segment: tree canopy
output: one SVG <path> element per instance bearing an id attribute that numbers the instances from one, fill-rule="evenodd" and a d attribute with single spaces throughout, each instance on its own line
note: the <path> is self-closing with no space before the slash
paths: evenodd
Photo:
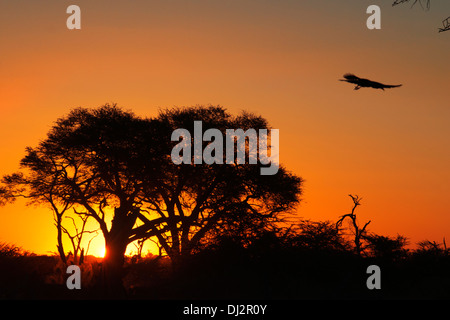
<path id="1" fill-rule="evenodd" d="M 191 253 L 200 242 L 216 233 L 227 231 L 252 232 L 253 228 L 272 228 L 283 219 L 283 215 L 292 211 L 300 200 L 302 179 L 291 173 L 281 166 L 275 175 L 259 175 L 260 165 L 248 164 L 178 164 L 174 164 L 170 157 L 172 149 L 176 142 L 171 141 L 171 133 L 178 128 L 192 129 L 194 120 L 202 121 L 204 130 L 215 128 L 224 133 L 227 128 L 258 129 L 270 129 L 265 118 L 245 112 L 235 117 L 219 106 L 179 108 L 161 110 L 155 118 L 143 118 L 116 106 L 108 104 L 96 109 L 78 108 L 71 111 L 68 115 L 57 120 L 45 139 L 36 147 L 27 147 L 19 172 L 3 177 L 1 191 L 3 199 L 12 200 L 20 196 L 25 197 L 31 202 L 50 205 L 53 210 L 62 216 L 69 209 L 78 215 L 95 219 L 104 236 L 106 245 L 106 260 L 116 267 L 122 264 L 127 245 L 133 241 L 156 237 L 159 244 L 174 261 Z"/>

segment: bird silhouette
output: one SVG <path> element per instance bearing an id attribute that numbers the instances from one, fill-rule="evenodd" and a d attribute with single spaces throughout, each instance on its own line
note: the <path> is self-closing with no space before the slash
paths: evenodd
<path id="1" fill-rule="evenodd" d="M 351 83 L 356 84 L 354 90 L 358 90 L 363 87 L 368 87 L 376 89 L 380 89 L 384 90 L 386 88 L 393 88 L 402 86 L 401 84 L 399 85 L 388 85 L 377 82 L 362 78 L 360 78 L 352 74 L 348 73 L 347 73 L 342 76 L 346 79 L 338 79 L 341 81 L 345 81 Z"/>

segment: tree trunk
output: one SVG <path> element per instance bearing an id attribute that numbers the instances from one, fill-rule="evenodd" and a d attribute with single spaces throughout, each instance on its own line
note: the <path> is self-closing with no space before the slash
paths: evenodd
<path id="1" fill-rule="evenodd" d="M 122 279 L 124 275 L 124 271 L 123 267 L 124 263 L 124 257 L 127 245 L 127 241 L 121 241 L 121 239 L 117 237 L 108 237 L 106 240 L 106 252 L 105 257 L 103 261 L 103 272 L 104 288 L 106 297 L 111 298 L 121 298 L 125 297 L 125 289 L 123 286 Z"/>
<path id="2" fill-rule="evenodd" d="M 183 274 L 183 269 L 187 267 L 186 263 L 188 262 L 188 258 L 179 253 L 177 254 L 169 255 L 171 264 L 171 271 L 174 277 L 178 277 L 181 274 Z"/>
<path id="3" fill-rule="evenodd" d="M 58 215 L 57 222 L 56 227 L 57 225 L 57 249 L 61 259 L 65 266 L 66 264 L 67 266 L 67 261 L 64 250 L 62 239 L 62 233 L 61 216 Z"/>
<path id="4" fill-rule="evenodd" d="M 183 268 L 187 267 L 191 261 L 192 256 L 191 254 L 191 250 L 186 249 L 182 249 L 181 252 L 177 250 L 170 250 L 168 254 L 171 261 L 172 272 L 176 275 L 178 273 L 183 271 Z"/>
<path id="5" fill-rule="evenodd" d="M 128 238 L 137 216 L 127 215 L 128 211 L 126 208 L 120 207 L 115 209 L 115 214 L 111 224 L 111 229 L 105 237 L 106 252 L 103 265 L 104 275 L 104 286 L 106 296 L 110 298 L 123 298 L 126 296 L 125 289 L 123 286 L 122 279 L 124 276 L 124 257 L 128 243 L 129 243 Z"/>

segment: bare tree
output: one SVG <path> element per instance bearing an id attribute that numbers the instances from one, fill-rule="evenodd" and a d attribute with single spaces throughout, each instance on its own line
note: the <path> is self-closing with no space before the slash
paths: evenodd
<path id="1" fill-rule="evenodd" d="M 58 197 L 58 191 L 57 175 L 55 174 L 51 177 L 44 178 L 42 175 L 36 174 L 33 181 L 27 177 L 22 173 L 15 173 L 3 178 L 4 183 L 0 189 L 0 205 L 14 202 L 19 198 L 24 198 L 28 200 L 30 204 L 39 204 L 41 201 L 46 203 L 53 211 L 53 217 L 57 231 L 57 250 L 62 262 L 67 265 L 67 260 L 63 244 L 63 230 L 62 226 L 63 218 L 67 211 L 72 207 L 71 198 L 67 194 L 63 197 Z M 46 165 L 42 164 L 44 168 L 43 169 L 47 174 L 59 172 L 62 170 L 54 161 L 49 161 Z M 28 184 L 33 186 L 33 191 L 28 194 L 24 193 L 25 189 L 23 186 Z"/>
<path id="2" fill-rule="evenodd" d="M 363 249 L 362 244 L 362 240 L 366 233 L 366 229 L 368 225 L 369 225 L 371 221 L 366 222 L 362 228 L 360 228 L 357 219 L 355 212 L 356 208 L 360 205 L 361 198 L 357 195 L 354 196 L 350 194 L 349 196 L 351 197 L 354 204 L 351 213 L 343 215 L 339 219 L 336 224 L 336 229 L 339 229 L 345 219 L 348 218 L 351 220 L 352 232 L 354 235 L 354 239 L 355 251 L 360 256 Z"/>
<path id="3" fill-rule="evenodd" d="M 135 259 L 140 260 L 142 257 L 142 253 L 144 245 L 147 239 L 148 238 L 142 238 L 133 243 L 136 249 L 136 254 L 134 256 Z"/>
<path id="4" fill-rule="evenodd" d="M 66 219 L 70 219 L 72 222 L 74 233 L 69 231 L 69 229 L 61 225 L 60 227 L 64 233 L 68 236 L 72 245 L 73 251 L 73 264 L 82 264 L 84 260 L 84 256 L 88 254 L 89 249 L 91 241 L 98 235 L 99 230 L 86 230 L 86 224 L 89 217 L 88 215 L 81 215 L 74 207 L 74 211 L 81 221 L 81 223 L 77 223 L 74 217 L 68 216 L 67 215 Z M 95 235 L 89 239 L 89 240 L 85 248 L 82 246 L 83 236 L 86 234 L 92 234 L 95 233 Z"/>

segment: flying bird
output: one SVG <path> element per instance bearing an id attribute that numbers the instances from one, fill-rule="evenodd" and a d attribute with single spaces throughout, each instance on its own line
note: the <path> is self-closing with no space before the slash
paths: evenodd
<path id="1" fill-rule="evenodd" d="M 338 79 L 341 81 L 345 81 L 351 83 L 356 84 L 354 90 L 358 90 L 362 87 L 370 87 L 376 89 L 380 89 L 384 90 L 386 88 L 392 88 L 399 87 L 402 85 L 387 85 L 377 82 L 362 78 L 360 78 L 352 74 L 348 73 L 343 76 L 346 79 Z"/>

